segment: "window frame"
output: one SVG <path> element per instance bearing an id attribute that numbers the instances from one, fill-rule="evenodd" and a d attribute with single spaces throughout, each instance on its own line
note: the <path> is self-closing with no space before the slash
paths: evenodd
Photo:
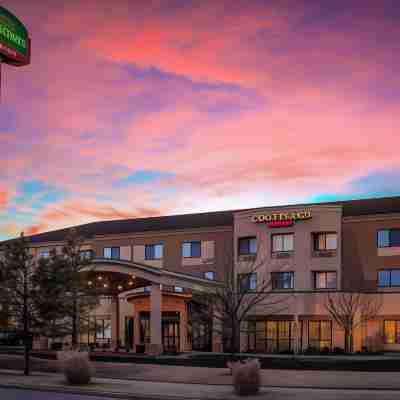
<path id="1" fill-rule="evenodd" d="M 188 241 L 183 241 L 181 245 L 181 254 L 182 258 L 186 259 L 195 258 L 201 258 L 202 256 L 202 241 L 200 240 L 190 240 Z M 193 250 L 192 252 L 193 247 L 193 243 L 198 243 L 199 245 L 199 255 L 193 255 Z M 185 256 L 184 253 L 184 246 L 189 244 L 190 246 L 190 254 L 189 256 Z"/>
<path id="2" fill-rule="evenodd" d="M 145 260 L 147 261 L 162 260 L 164 257 L 164 244 L 160 242 L 161 243 L 155 243 L 145 244 Z M 161 257 L 156 257 L 156 252 L 155 250 L 156 246 L 161 246 L 162 250 L 161 251 Z M 148 257 L 147 249 L 150 249 L 151 257 Z"/>
<path id="3" fill-rule="evenodd" d="M 400 320 L 396 319 L 384 319 L 383 322 L 383 339 L 384 345 L 387 345 L 400 344 Z M 391 343 L 392 342 L 387 341 L 387 337 L 385 328 L 387 322 L 391 322 L 395 323 L 395 341 Z"/>
<path id="4" fill-rule="evenodd" d="M 293 232 L 286 232 L 284 233 L 275 233 L 271 234 L 271 254 L 290 254 L 294 253 L 295 241 L 295 233 Z M 279 237 L 286 237 L 284 236 L 289 237 L 287 236 L 292 236 L 292 242 L 293 246 L 291 250 L 274 250 L 274 238 Z M 282 245 L 284 245 L 284 241 L 283 239 Z"/>
<path id="5" fill-rule="evenodd" d="M 216 276 L 216 272 L 214 271 L 208 271 L 204 272 L 204 279 L 210 280 L 214 281 Z M 212 278 L 208 278 L 207 275 L 208 274 L 212 274 L 213 276 Z"/>
<path id="6" fill-rule="evenodd" d="M 80 258 L 84 260 L 88 260 L 92 259 L 94 255 L 94 251 L 91 249 L 87 250 L 80 250 L 79 253 Z M 82 256 L 86 254 L 87 256 Z"/>
<path id="7" fill-rule="evenodd" d="M 237 274 L 237 279 L 238 291 L 239 293 L 256 292 L 257 288 L 257 272 L 251 272 L 249 273 L 241 273 Z M 245 277 L 247 278 L 246 283 L 246 287 L 247 288 L 243 289 L 243 282 Z M 254 288 L 250 287 L 252 286 L 252 277 L 255 277 L 255 286 Z"/>
<path id="8" fill-rule="evenodd" d="M 394 271 L 398 271 L 400 275 L 400 267 L 398 268 L 383 268 L 378 270 L 377 273 L 377 287 L 380 288 L 393 288 L 400 287 L 400 283 L 397 285 L 393 285 L 392 282 L 392 272 Z M 389 273 L 389 285 L 380 285 L 379 280 L 379 276 L 380 272 L 385 272 Z"/>
<path id="9" fill-rule="evenodd" d="M 318 323 L 318 339 L 311 339 L 311 342 L 319 342 L 319 350 L 321 350 L 321 342 L 324 342 L 327 341 L 322 339 L 322 323 L 327 321 L 330 325 L 330 343 L 329 348 L 332 349 L 333 341 L 333 325 L 332 320 L 327 319 L 315 320 L 309 319 L 307 324 L 307 343 L 309 348 L 310 346 L 310 323 Z"/>
<path id="10" fill-rule="evenodd" d="M 313 237 L 313 251 L 314 253 L 325 252 L 336 252 L 338 249 L 339 244 L 338 237 L 338 233 L 334 231 L 320 231 L 318 232 L 314 232 L 312 233 Z M 336 247 L 332 249 L 328 249 L 327 246 L 327 235 L 335 235 L 336 237 Z M 324 240 L 325 248 L 317 248 L 316 246 L 319 242 L 319 238 L 320 236 L 324 236 Z"/>
<path id="11" fill-rule="evenodd" d="M 242 237 L 239 237 L 238 240 L 237 246 L 238 254 L 239 258 L 241 256 L 256 256 L 257 254 L 257 236 L 246 236 Z M 248 250 L 246 253 L 242 253 L 241 251 L 241 247 L 240 245 L 241 241 L 245 241 L 246 239 L 248 242 L 248 247 L 247 245 Z M 255 252 L 251 252 L 251 247 L 250 242 L 251 240 L 255 240 Z"/>
<path id="12" fill-rule="evenodd" d="M 294 283 L 295 277 L 295 272 L 293 271 L 274 271 L 272 272 L 271 273 L 271 286 L 272 290 L 282 291 L 289 290 L 293 290 L 295 286 L 295 281 Z M 274 283 L 275 283 L 276 279 L 275 281 L 274 277 L 282 274 L 290 274 L 291 278 L 290 276 L 291 287 L 287 288 L 281 287 L 276 287 Z M 283 282 L 283 280 L 279 280 L 279 282 Z"/>
<path id="13" fill-rule="evenodd" d="M 50 257 L 50 250 L 39 250 L 38 258 L 41 259 L 49 259 Z"/>
<path id="14" fill-rule="evenodd" d="M 120 260 L 121 251 L 120 253 L 121 246 L 108 246 L 103 248 L 103 258 L 106 259 L 116 260 Z M 113 250 L 116 250 L 114 249 L 118 249 L 118 258 L 114 257 L 113 256 Z M 110 249 L 110 257 L 105 257 L 105 253 L 106 249 Z"/>
<path id="15" fill-rule="evenodd" d="M 400 247 L 400 243 L 396 245 L 392 245 L 391 235 L 393 231 L 399 231 L 400 233 L 400 228 L 386 228 L 384 229 L 378 229 L 376 235 L 376 245 L 378 249 L 381 248 L 387 248 L 396 247 Z M 388 233 L 388 245 L 384 246 L 380 246 L 379 243 L 379 233 L 384 231 L 387 231 Z"/>
<path id="16" fill-rule="evenodd" d="M 323 271 L 317 270 L 319 271 L 312 271 L 313 285 L 313 289 L 316 290 L 337 290 L 338 286 L 338 282 L 337 277 L 338 279 L 338 274 L 336 270 Z M 334 288 L 332 287 L 328 287 L 327 285 L 328 281 L 327 277 L 329 273 L 334 273 L 336 277 L 336 284 Z M 317 274 L 325 274 L 325 287 L 317 287 L 316 282 L 317 284 Z"/>

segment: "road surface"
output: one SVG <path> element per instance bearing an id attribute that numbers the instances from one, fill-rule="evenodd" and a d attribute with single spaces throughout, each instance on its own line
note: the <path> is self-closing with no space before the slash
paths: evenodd
<path id="1" fill-rule="evenodd" d="M 257 396 L 257 400 L 289 400 L 293 399 L 300 400 L 336 400 L 340 399 L 353 400 L 398 400 L 400 395 L 399 391 L 376 391 L 354 390 L 331 390 L 309 389 L 274 389 L 264 395 Z M 69 394 L 13 389 L 0 388 L 0 399 L 3 400 L 112 400 L 110 397 Z"/>

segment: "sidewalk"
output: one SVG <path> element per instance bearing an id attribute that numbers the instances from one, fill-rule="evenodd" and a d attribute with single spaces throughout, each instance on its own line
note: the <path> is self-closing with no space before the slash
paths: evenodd
<path id="1" fill-rule="evenodd" d="M 147 379 L 123 379 L 109 378 L 96 376 L 91 385 L 79 387 L 67 385 L 63 375 L 59 373 L 52 373 L 34 372 L 28 377 L 23 376 L 21 371 L 0 369 L 0 387 L 5 387 L 66 393 L 91 394 L 121 398 L 160 399 L 174 400 L 191 399 L 206 399 L 210 400 L 231 399 L 238 398 L 234 395 L 230 377 L 225 370 L 223 375 L 212 375 L 217 371 L 209 371 L 208 379 L 204 376 L 196 381 L 203 381 L 203 383 L 195 383 L 194 372 L 189 367 L 189 375 L 185 374 L 182 367 L 162 367 L 168 369 L 169 380 L 159 381 L 159 371 L 147 371 Z M 275 370 L 262 370 L 261 375 L 262 386 L 261 394 L 266 395 L 272 391 L 281 389 L 290 390 L 320 389 L 324 391 L 361 391 L 400 392 L 400 373 L 353 373 L 343 372 L 338 375 L 328 371 L 297 371 Z M 171 373 L 180 378 L 181 382 L 177 379 L 171 379 Z M 198 372 L 207 370 L 200 367 Z M 118 369 L 119 365 L 113 364 L 114 368 Z M 256 397 L 260 399 L 260 395 Z"/>
<path id="2" fill-rule="evenodd" d="M 103 396 L 125 399 L 158 400 L 162 399 L 169 400 L 222 400 L 239 399 L 234 393 L 231 385 L 183 384 L 160 382 L 155 382 L 100 378 L 95 378 L 91 384 L 86 386 L 71 386 L 66 384 L 63 374 L 54 374 L 36 372 L 27 377 L 23 376 L 21 372 L 5 370 L 0 370 L 0 387 L 5 388 L 24 389 L 62 393 Z M 263 388 L 257 399 L 262 399 L 264 394 L 268 396 L 267 389 Z M 250 400 L 255 397 L 245 397 Z"/>
<path id="3" fill-rule="evenodd" d="M 262 385 L 270 387 L 343 389 L 390 390 L 400 390 L 400 372 L 378 372 L 307 370 L 264 369 L 260 371 Z M 151 364 L 116 363 L 95 362 L 96 378 L 103 379 L 116 379 L 130 381 L 139 381 L 206 385 L 206 384 L 231 386 L 231 378 L 228 369 L 220 368 L 189 367 Z M 57 361 L 48 361 L 32 358 L 32 368 L 34 372 L 50 373 L 60 371 Z M 2 363 L 0 367 L 8 370 L 12 369 L 21 371 L 23 367 L 23 361 L 20 357 L 8 356 L 1 356 Z M 2 378 L 0 375 L 0 383 Z"/>

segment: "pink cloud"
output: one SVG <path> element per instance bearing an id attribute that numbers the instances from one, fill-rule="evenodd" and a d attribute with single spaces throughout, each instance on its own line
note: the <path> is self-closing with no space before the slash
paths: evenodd
<path id="1" fill-rule="evenodd" d="M 5 209 L 8 203 L 9 199 L 9 197 L 8 192 L 5 191 L 0 189 L 0 212 L 3 209 Z"/>
<path id="2" fill-rule="evenodd" d="M 6 68 L 6 105 L 17 104 L 14 131 L 0 134 L 0 186 L 0 209 L 13 202 L 18 184 L 25 180 L 38 179 L 67 192 L 71 198 L 50 205 L 36 214 L 35 231 L 94 220 L 233 206 L 236 198 L 245 206 L 281 199 L 302 199 L 319 192 L 344 190 L 350 181 L 379 169 L 400 169 L 397 151 L 399 144 L 399 98 L 384 93 L 399 93 L 400 80 L 392 70 L 399 60 L 389 38 L 400 37 L 399 27 L 389 21 L 382 22 L 382 15 L 338 18 L 331 27 L 312 24 L 313 7 L 292 6 L 283 1 L 270 6 L 255 2 L 203 1 L 171 11 L 160 1 L 139 2 L 123 1 L 110 8 L 107 3 L 71 1 L 59 7 L 46 0 L 37 4 L 15 0 L 7 4 L 31 27 L 34 46 L 32 65 L 24 69 Z M 138 170 L 149 170 L 167 173 L 169 177 L 154 184 L 120 189 L 112 184 Z M 49 17 L 43 22 L 44 13 Z"/>

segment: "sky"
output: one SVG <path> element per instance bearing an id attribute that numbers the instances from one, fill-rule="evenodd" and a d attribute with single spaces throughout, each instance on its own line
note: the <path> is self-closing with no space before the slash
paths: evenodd
<path id="1" fill-rule="evenodd" d="M 18 16 L 28 28 L 32 41 L 31 65 L 19 68 L 3 65 L 0 113 L 0 240 L 16 236 L 22 231 L 31 234 L 92 221 L 343 199 L 399 195 L 400 159 L 400 10 L 396 0 L 275 1 L 259 0 L 71 0 L 67 2 L 51 0 L 3 0 L 0 4 Z"/>

